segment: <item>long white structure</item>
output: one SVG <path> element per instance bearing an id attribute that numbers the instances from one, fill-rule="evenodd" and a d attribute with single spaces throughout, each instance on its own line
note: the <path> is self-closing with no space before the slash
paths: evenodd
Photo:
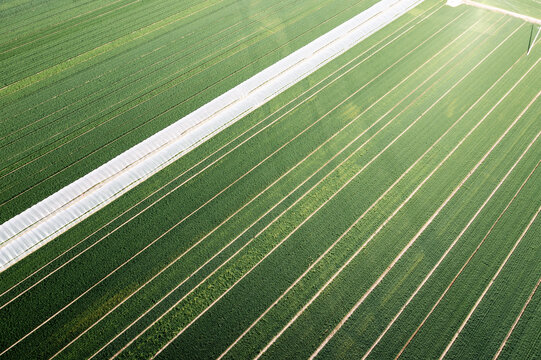
<path id="1" fill-rule="evenodd" d="M 149 177 L 181 157 L 205 141 L 281 93 L 423 1 L 419 0 L 383 0 L 313 41 L 159 132 L 143 141 L 81 178 L 6 222 L 0 226 L 0 271 L 4 270 L 106 205 Z"/>

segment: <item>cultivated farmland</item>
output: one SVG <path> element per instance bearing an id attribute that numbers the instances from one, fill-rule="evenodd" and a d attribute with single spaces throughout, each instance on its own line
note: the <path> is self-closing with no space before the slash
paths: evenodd
<path id="1" fill-rule="evenodd" d="M 48 4 L 36 21 L 43 30 L 38 33 L 33 31 L 31 19 L 25 19 L 24 6 L 6 10 L 6 17 L 24 19 L 3 36 L 4 43 L 0 48 L 0 66 L 2 70 L 0 96 L 0 115 L 3 119 L 0 130 L 2 156 L 0 160 L 0 221 L 3 222 L 87 173 L 91 170 L 211 100 L 225 91 L 370 6 L 376 1 L 323 1 L 283 2 L 210 0 L 203 1 L 155 3 L 134 1 L 94 2 L 94 7 L 78 17 L 65 9 L 72 17 L 59 21 L 54 17 L 46 17 Z"/>
<path id="2" fill-rule="evenodd" d="M 478 2 L 485 4 L 501 8 L 510 11 L 530 16 L 537 18 L 541 18 L 541 7 L 539 1 L 535 0 L 518 0 L 514 1 L 498 0 L 482 0 Z"/>
<path id="3" fill-rule="evenodd" d="M 0 273 L 0 358 L 206 358 L 222 359 L 265 358 L 476 359 L 541 358 L 541 295 L 538 289 L 541 278 L 541 39 L 527 52 L 533 25 L 516 18 L 469 6 L 449 7 L 443 1 L 427 0 L 377 32 L 30 255 Z M 0 35 L 0 120 L 1 128 L 0 217 L 3 222 L 376 3 L 372 1 L 198 1 L 176 2 L 100 1 L 77 4 L 68 1 L 34 2 L 11 0 L 0 5 L 6 21 Z"/>

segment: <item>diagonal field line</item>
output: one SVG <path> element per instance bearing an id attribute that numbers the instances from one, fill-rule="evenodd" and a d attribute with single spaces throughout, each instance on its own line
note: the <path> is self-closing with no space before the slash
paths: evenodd
<path id="1" fill-rule="evenodd" d="M 517 18 L 534 24 L 541 25 L 541 19 L 539 19 L 519 13 L 511 11 L 501 8 L 497 7 L 471 0 L 462 0 L 463 3 L 467 5 L 479 8 L 490 11 L 499 13 Z"/>
<path id="2" fill-rule="evenodd" d="M 364 355 L 362 360 L 366 359 L 393 325 L 414 298 L 424 286 L 429 279 L 443 261 L 475 220 L 484 208 L 515 168 L 533 144 L 533 141 L 526 149 L 509 170 L 497 185 L 474 215 L 447 249 L 427 275 L 395 316 Z M 512 203 L 541 162 L 540 160 L 531 172 L 519 188 L 515 195 L 510 201 L 507 207 Z M 535 139 L 536 141 L 539 136 L 539 133 Z"/>
<path id="3" fill-rule="evenodd" d="M 110 3 L 103 5 L 100 7 L 90 10 L 86 12 L 64 20 L 58 22 L 53 24 L 46 25 L 45 30 L 49 30 L 62 24 L 66 23 L 75 19 L 110 6 L 122 1 L 123 0 L 117 0 Z M 13 37 L 6 42 L 0 43 L 0 46 L 4 47 L 13 43 L 20 39 L 22 37 L 36 34 L 39 32 L 43 31 L 43 29 L 38 29 L 40 30 L 35 30 L 29 33 L 24 34 L 20 33 L 19 35 Z M 95 16 L 87 20 L 94 20 L 101 16 Z M 0 54 L 4 54 L 6 52 L 10 51 L 10 48 L 1 52 Z M 21 27 L 14 27 L 14 31 L 20 30 Z M 110 10 L 105 13 L 106 14 L 110 12 L 114 12 L 115 9 Z M 52 15 L 52 16 L 60 14 L 61 12 L 57 13 Z M 80 22 L 72 25 L 78 25 L 82 23 Z M 47 35 L 52 35 L 57 32 L 54 32 Z"/>
<path id="4" fill-rule="evenodd" d="M 261 351 L 256 358 L 260 358 L 274 343 L 304 312 L 323 292 L 339 275 L 375 237 L 385 226 L 409 201 L 417 192 L 433 175 L 451 156 L 481 122 L 472 129 L 468 135 L 461 140 L 432 171 L 398 207 L 378 228 L 348 259 L 339 269 L 324 285 L 295 315 L 265 347 Z M 459 84 L 502 45 L 515 33 L 520 29 L 521 25 L 501 42 L 478 63 L 452 87 L 441 97 L 437 101 L 433 106 L 449 93 L 455 86 Z M 342 235 L 342 237 L 351 231 L 363 218 L 363 213 Z M 457 122 L 463 118 L 473 107 L 470 107 Z M 312 357 L 316 355 L 319 350 L 316 350 Z M 321 347 L 325 345 L 323 343 Z M 423 115 L 427 112 L 426 110 Z"/>
<path id="5" fill-rule="evenodd" d="M 506 257 L 481 295 L 478 299 L 473 307 L 470 311 L 453 337 L 439 358 L 440 360 L 444 358 L 458 337 L 481 302 L 484 298 L 486 294 L 492 286 L 496 279 L 507 262 L 516 249 L 520 242 L 523 238 L 535 220 L 537 216 L 541 210 L 541 205 L 519 238 L 515 243 L 513 247 Z M 535 102 L 541 93 L 540 91 L 536 96 L 530 103 L 527 108 L 525 108 L 519 116 L 521 117 L 531 105 Z M 535 63 L 537 64 L 541 58 Z"/>
<path id="6" fill-rule="evenodd" d="M 173 229 L 173 228 L 181 223 L 215 198 L 253 170 L 303 133 L 341 105 L 339 104 L 319 119 L 278 149 L 253 168 L 212 198 L 185 218 L 183 219 L 172 228 L 163 233 L 157 238 L 147 245 L 137 253 L 123 263 L 80 295 L 39 325 L 2 352 L 0 356 L 15 346 L 50 321 L 74 303 L 112 275 L 117 271 L 124 266 L 134 258 L 147 249 Z M 356 94 L 354 93 L 341 102 L 343 103 L 354 95 Z M 458 19 L 462 14 L 455 18 L 451 23 Z M 7 305 L 7 303 L 0 307 L 0 310 Z M 364 86 L 357 90 L 358 93 Z M 15 299 L 11 299 L 9 303 Z M 429 39 L 433 37 L 434 33 Z M 396 65 L 400 60 L 395 63 Z"/>
<path id="7" fill-rule="evenodd" d="M 493 359 L 494 360 L 498 359 L 508 340 L 513 332 L 515 328 L 529 304 L 536 292 L 538 288 L 541 283 L 541 279 L 540 277 L 525 303 L 520 312 L 513 323 L 511 327 L 494 356 Z"/>
<path id="8" fill-rule="evenodd" d="M 389 38 L 394 35 L 422 15 L 421 14 L 359 55 L 307 90 L 283 106 L 236 137 L 232 140 L 167 183 L 144 198 L 80 241 L 14 285 L 0 295 L 2 297 L 27 280 L 76 247 L 137 206 L 195 168 L 268 119 L 328 79 Z M 219 161 L 265 129 L 277 122 L 278 118 L 224 154 L 184 182 L 172 189 L 141 211 L 111 231 L 106 235 L 75 256 L 29 287 L 24 291 L 24 293 L 78 257 L 117 230 L 127 224 L 186 183 Z M 401 37 L 441 8 L 441 5 L 437 9 L 404 31 L 398 36 L 370 55 L 338 77 L 309 97 L 298 104 L 292 109 L 288 113 L 292 111 L 309 100 L 318 93 L 358 66 L 372 56 Z M 428 12 L 434 8 L 434 6 L 426 11 Z"/>
<path id="9" fill-rule="evenodd" d="M 459 84 L 489 56 L 487 55 L 482 61 L 473 68 L 462 78 L 449 89 L 402 132 L 389 143 L 386 147 L 364 166 L 335 193 L 313 212 L 282 240 L 272 248 L 270 252 L 268 253 L 261 259 L 229 288 L 204 310 L 163 347 L 158 351 L 157 355 L 171 343 L 189 327 L 203 315 L 231 290 L 235 286 L 245 277 L 251 273 L 257 266 L 269 256 L 293 234 L 307 222 L 317 212 L 330 201 L 354 179 L 378 158 L 384 152 L 400 138 L 427 113 L 442 99 L 453 89 Z M 166 312 L 170 312 L 176 305 L 175 305 Z"/>
<path id="10" fill-rule="evenodd" d="M 308 178 L 306 179 L 264 214 L 260 217 L 246 229 L 223 248 L 219 252 L 209 259 L 188 277 L 179 284 L 167 294 L 159 302 L 149 309 L 131 324 L 132 325 L 140 319 L 167 297 L 182 285 L 190 278 L 198 272 L 222 252 L 237 240 L 262 219 L 266 216 L 307 182 L 321 169 L 333 160 L 350 146 L 369 130 L 374 126 L 406 99 L 417 89 L 431 78 L 436 75 L 437 71 L 430 78 L 426 80 L 391 109 L 367 129 L 360 134 L 344 148 L 330 159 L 319 169 Z M 395 119 L 393 119 L 369 139 L 359 147 L 328 174 L 311 188 L 298 200 L 284 211 L 253 238 L 234 254 L 197 285 L 197 287 L 209 278 L 227 263 L 254 240 L 258 236 L 265 230 L 280 218 L 284 214 L 294 206 L 330 175 L 334 171 L 353 156 L 358 151 L 362 148 Z M 367 109 L 357 117 L 359 117 L 369 109 Z M 111 342 L 116 339 L 116 337 L 106 345 L 106 346 Z M 126 328 L 123 332 L 124 332 L 128 329 Z M 194 288 L 190 293 L 194 291 Z M 188 293 L 183 299 L 188 295 Z"/>
<path id="11" fill-rule="evenodd" d="M 168 265 L 141 286 L 125 299 L 114 307 L 90 327 L 78 336 L 58 352 L 55 356 L 61 352 L 89 330 L 100 322 L 113 311 L 120 306 L 171 266 L 177 262 L 190 251 L 218 229 L 229 220 L 291 172 L 303 163 L 320 149 L 357 120 L 365 113 L 420 70 L 429 62 L 455 42 L 471 28 L 481 20 L 478 20 L 453 41 L 449 43 L 442 49 L 391 89 L 386 94 L 381 97 L 329 138 L 293 167 L 281 176 L 261 192 L 245 204 L 197 242 Z M 319 168 L 308 178 L 282 199 L 277 205 L 281 203 L 310 179 L 331 161 L 348 148 L 353 142 L 359 138 L 359 136 L 347 145 L 339 152 Z M 173 291 L 183 284 L 196 273 L 227 248 L 239 237 L 237 237 L 224 247 L 216 254 L 201 266 L 187 278 L 180 283 Z M 447 63 L 455 58 L 467 48 L 463 48 L 460 52 L 454 55 Z M 390 67 L 370 81 L 371 82 L 378 78 L 390 68 Z M 394 64 L 401 61 L 408 53 Z M 255 223 L 246 228 L 246 230 L 252 227 Z M 172 291 L 163 297 L 166 298 Z M 360 89 L 358 91 L 362 90 L 368 83 Z M 269 210 L 263 217 L 270 212 Z M 255 222 L 257 223 L 262 217 Z M 134 322 L 138 322 L 139 318 Z M 414 48 L 410 53 L 415 50 Z M 370 128 L 375 125 L 374 123 Z M 276 207 L 275 205 L 271 210 Z M 367 131 L 366 129 L 363 134 Z M 147 313 L 146 311 L 143 316 Z"/>
<path id="12" fill-rule="evenodd" d="M 177 186 L 155 201 L 150 205 L 123 223 L 96 242 L 80 253 L 73 258 L 67 261 L 67 263 L 71 262 L 73 259 L 79 256 L 117 230 L 122 227 L 160 201 L 173 192 L 188 182 L 219 161 L 265 129 L 271 126 L 283 117 L 313 97 L 325 88 L 333 83 L 343 76 L 348 73 L 381 50 L 399 38 L 408 31 L 412 29 L 415 25 L 410 27 L 410 28 L 375 52 L 370 55 L 352 68 L 348 69 L 345 73 L 341 75 L 323 88 L 319 90 L 308 98 L 304 100 L 279 118 L 267 125 L 235 147 L 224 154 L 207 166 L 194 175 Z M 334 74 L 345 67 L 358 58 L 388 38 L 387 37 L 370 48 L 352 60 L 315 85 L 302 94 L 285 105 L 258 123 L 253 126 L 245 132 L 234 139 L 229 143 L 223 146 L 203 160 L 193 166 L 189 169 L 149 195 L 139 202 L 128 209 L 108 223 L 88 236 L 42 267 L 23 280 L 25 280 L 69 251 L 79 244 L 98 232 L 111 223 L 147 199 L 185 174 L 236 140 L 259 124 L 278 112 L 307 92 L 320 84 Z M 2 294 L 0 296 L 4 295 L 22 282 L 22 281 L 7 290 Z M 417 23 L 416 25 L 423 21 L 440 8 L 440 7 Z M 53 271 L 54 273 L 66 264 L 65 262 L 63 265 Z M 43 277 L 39 282 L 44 281 Z M 35 284 L 30 287 L 36 286 Z M 50 274 L 45 277 L 47 277 L 53 273 Z"/>
<path id="13" fill-rule="evenodd" d="M 226 349 L 226 351 L 221 354 L 218 359 L 223 358 L 247 333 L 285 296 L 293 289 L 295 285 L 303 279 L 339 242 L 344 237 L 345 233 L 344 233 L 323 253 L 319 256 L 317 260 L 311 264 L 307 270 L 293 283 L 288 288 L 285 292 L 280 295 L 271 305 Z M 371 210 L 410 172 L 412 168 L 418 164 L 440 141 L 463 117 L 461 117 L 447 129 L 445 133 L 440 136 L 421 156 L 378 198 L 361 216 L 362 218 Z M 483 34 L 479 34 L 470 44 L 474 44 Z M 454 56 L 458 56 L 468 47 L 464 47 L 461 51 Z M 471 27 L 477 23 L 477 22 L 468 28 L 464 31 L 469 31 Z M 442 65 L 442 68 L 447 66 L 448 62 Z M 452 42 L 458 39 L 461 35 Z"/>
<path id="14" fill-rule="evenodd" d="M 202 45 L 204 42 L 197 42 L 192 44 L 188 47 L 183 49 L 183 51 L 190 50 L 188 51 L 196 52 L 223 38 L 223 32 L 231 36 L 241 30 L 252 25 L 259 20 L 256 18 L 268 11 L 274 11 L 279 4 L 277 3 L 261 10 L 250 16 L 242 18 L 228 26 L 209 35 L 204 39 L 210 42 L 198 48 L 193 45 Z M 118 70 L 121 66 L 116 66 L 86 80 L 82 83 L 59 93 L 29 107 L 18 113 L 14 114 L 15 119 L 25 113 L 54 99 L 97 80 L 102 77 L 114 71 Z M 124 66 L 132 65 L 145 57 L 155 53 L 161 51 L 166 45 L 152 44 L 144 53 L 124 64 Z M 151 67 L 182 53 L 182 51 L 168 52 L 165 57 L 151 63 Z M 177 37 L 167 42 L 168 46 L 195 34 L 195 32 L 190 32 L 182 36 Z M 131 76 L 141 71 L 141 69 L 129 75 Z M 219 39 L 209 40 L 216 37 Z M 0 124 L 3 122 L 0 119 Z M 229 30 L 232 32 L 228 34 Z M 170 31 L 174 32 L 175 30 Z"/>
<path id="15" fill-rule="evenodd" d="M 529 175 L 524 181 L 521 186 L 516 192 L 513 197 L 508 203 L 491 227 L 472 254 L 468 259 L 461 269 L 444 292 L 440 297 L 427 316 L 426 315 L 422 322 L 411 336 L 398 354 L 394 359 L 398 359 L 415 336 L 439 303 L 443 298 L 451 286 L 456 280 L 464 268 L 468 265 L 470 261 L 487 238 L 511 205 L 518 196 L 521 191 L 524 187 L 539 165 L 539 162 L 536 167 L 532 171 Z"/>
<path id="16" fill-rule="evenodd" d="M 224 1 L 222 0 L 219 1 L 206 7 L 202 9 L 200 9 L 188 14 L 186 17 L 189 17 L 199 12 L 213 7 Z M 160 27 L 161 28 L 159 28 L 155 30 L 159 30 L 172 24 L 180 20 L 183 20 L 184 18 L 180 19 L 178 19 L 173 22 Z M 176 14 L 187 10 L 190 9 L 196 5 L 194 5 L 187 8 L 185 8 L 175 13 Z M 234 2 L 227 5 L 224 5 L 221 9 L 225 8 L 239 1 L 235 0 Z M 344 11 L 346 9 L 342 9 L 339 13 L 337 13 L 330 18 L 332 18 Z M 352 5 L 351 4 L 349 8 L 346 8 L 348 9 L 356 5 L 361 1 Z M 317 7 L 315 9 L 319 9 L 322 7 Z M 141 0 L 138 0 L 134 2 L 137 2 Z M 197 19 L 193 20 L 197 22 Z M 138 37 L 133 40 L 140 38 Z M 204 0 L 207 1 L 209 0 Z M 274 6 L 277 4 L 273 5 Z M 152 25 L 154 24 L 149 24 Z"/>
<path id="17" fill-rule="evenodd" d="M 219 225 L 201 239 L 178 257 L 166 267 L 146 282 L 127 298 L 120 303 L 108 312 L 104 317 L 121 305 L 142 288 L 175 263 L 187 253 L 213 233 L 234 216 L 255 200 L 269 189 L 293 170 L 303 163 L 326 144 L 349 126 L 363 114 L 382 100 L 387 95 L 407 80 L 421 69 L 431 60 L 442 52 L 466 33 L 467 29 L 461 35 L 451 42 L 449 43 L 440 51 L 396 85 L 383 96 L 363 111 L 363 113 L 356 117 L 329 138 L 315 149 L 306 157 L 272 183 L 270 185 L 231 215 Z M 390 68 L 390 67 L 383 72 L 360 89 L 358 91 L 362 90 L 367 85 L 378 78 Z M 314 174 L 318 172 L 332 160 L 337 156 L 335 156 L 319 168 Z M 92 327 L 96 325 L 104 318 L 102 318 L 92 325 Z M 456 54 L 451 60 L 457 57 L 460 54 Z M 469 27 L 471 28 L 479 22 L 477 22 Z M 337 154 L 338 156 L 345 148 Z M 398 60 L 399 63 L 404 57 Z M 84 333 L 77 336 L 81 337 Z M 464 47 L 460 53 L 464 51 Z M 206 266 L 207 262 L 202 266 Z M 71 343 L 65 346 L 68 347 Z M 298 189 L 299 185 L 294 191 Z M 214 257 L 209 260 L 210 262 Z M 305 183 L 304 181 L 301 185 Z M 284 199 L 288 197 L 287 195 Z M 222 252 L 221 250 L 218 254 Z M 194 275 L 193 273 L 190 277 Z"/>
<path id="18" fill-rule="evenodd" d="M 464 320 L 460 327 L 454 335 L 451 341 L 441 355 L 439 359 L 441 360 L 445 357 L 452 346 L 469 320 L 486 294 L 492 286 L 496 279 L 499 275 L 509 259 L 512 255 L 534 222 L 541 211 L 541 205 L 537 211 L 528 224 L 520 236 L 515 243 L 513 247 L 504 260 L 481 295 L 476 302 L 474 306 L 470 311 L 467 316 Z"/>
<path id="19" fill-rule="evenodd" d="M 25 56 L 31 63 L 29 67 L 20 66 L 16 67 L 10 71 L 13 78 L 9 81 L 17 82 L 33 75 L 37 72 L 39 73 L 48 68 L 65 62 L 72 63 L 72 59 L 78 55 L 86 52 L 79 36 L 77 37 L 67 38 L 60 42 L 54 42 L 54 38 L 40 44 L 20 50 L 19 53 L 26 52 Z M 117 22 L 109 22 L 98 28 L 88 29 L 95 32 L 90 37 L 97 41 L 90 50 L 94 50 L 103 41 L 110 40 L 103 38 L 104 34 L 126 30 L 126 24 L 123 25 Z M 42 29 L 46 34 L 25 43 L 15 46 L 14 48 L 5 50 L 0 54 L 5 54 L 15 49 L 17 49 L 44 39 L 52 35 L 67 30 L 61 28 L 56 31 L 47 33 L 47 29 Z M 141 0 L 134 0 L 119 7 L 106 12 L 90 20 L 94 20 L 122 9 L 137 3 L 141 3 Z M 126 9 L 124 17 L 134 21 L 140 20 L 140 11 L 133 9 Z M 149 8 L 147 12 L 151 17 L 164 19 L 162 18 L 169 13 L 166 11 Z M 62 50 L 66 50 L 66 45 L 74 45 L 73 52 L 68 52 L 63 54 L 69 58 L 62 58 Z M 44 51 L 53 56 L 51 60 L 43 62 L 43 57 L 41 55 Z M 138 24 L 137 28 L 131 29 L 127 29 L 129 33 L 143 29 Z M 8 59 L 18 55 L 16 54 L 6 56 Z M 7 96 L 16 94 L 17 90 L 9 93 Z M 36 34 L 42 31 L 35 28 Z M 170 3 L 168 10 L 176 10 L 171 8 Z M 48 66 L 44 69 L 39 67 L 43 66 Z M 14 64 L 18 59 L 13 59 Z M 55 49 L 61 51 L 56 53 Z M 20 34 L 25 37 L 27 34 Z M 25 75 L 28 70 L 29 74 Z M 9 87 L 8 83 L 5 87 Z M 186 11 L 186 8 L 181 11 Z M 130 13 L 132 10 L 136 11 Z M 72 35 L 70 31 L 69 35 Z"/>
<path id="20" fill-rule="evenodd" d="M 85 108 L 91 106 L 98 101 L 111 96 L 116 93 L 128 87 L 132 86 L 143 79 L 176 63 L 191 53 L 175 52 L 130 74 L 122 79 L 123 81 L 133 77 L 135 78 L 112 90 L 109 88 L 102 88 L 88 95 L 95 97 L 92 101 L 86 102 L 87 97 L 82 97 L 55 110 L 2 136 L 0 139 L 3 143 L 0 147 L 0 149 L 21 141 L 26 137 L 30 136 L 43 129 L 50 126 L 72 114 L 75 114 Z M 101 117 L 104 117 L 126 105 L 126 100 L 130 101 L 139 99 L 148 94 L 145 90 L 157 85 L 157 82 L 130 96 L 139 95 L 132 99 L 123 98 L 92 115 L 92 118 L 99 116 L 99 118 L 85 124 L 86 119 L 71 124 L 68 128 L 56 133 L 50 134 L 31 146 L 23 149 L 16 153 L 10 154 L 11 155 L 3 160 L 7 163 L 0 169 L 1 172 L 13 165 L 19 163 L 16 168 L 1 175 L 0 179 L 7 176 L 29 164 L 30 162 L 19 164 L 26 158 L 41 150 L 46 146 L 62 139 L 70 135 L 79 130 L 83 127 L 88 126 Z M 242 44 L 245 40 L 261 33 L 261 30 L 256 30 L 238 39 L 222 48 L 218 48 L 215 52 L 209 54 L 194 63 L 188 64 L 164 78 L 157 80 L 160 82 L 166 81 L 171 76 L 186 70 L 183 75 L 199 67 L 207 64 L 206 59 L 210 58 L 212 60 L 226 52 Z M 78 86 L 64 92 L 70 92 L 110 73 L 119 70 L 115 68 L 104 73 Z M 68 109 L 70 109 L 59 116 L 44 124 L 36 125 L 39 123 L 58 113 Z M 15 186 L 18 182 L 12 181 L 10 186 L 4 186 L 0 191 L 4 192 Z M 189 49 L 187 50 L 197 51 L 210 45 L 217 40 L 214 40 L 197 49 Z M 15 135 L 30 127 L 34 127 L 17 137 L 13 138 Z M 41 103 L 43 103 L 59 97 L 64 94 L 60 94 Z M 153 67 L 162 65 L 148 72 L 149 67 Z M 141 61 L 140 57 L 132 62 Z M 12 137 L 7 142 L 2 140 Z M 59 146 L 52 149 L 53 151 L 59 149 Z M 79 107 L 70 108 L 82 103 Z M 76 128 L 76 126 L 83 124 L 82 127 Z M 142 72 L 141 76 L 135 77 Z M 105 111 L 113 109 L 108 113 Z M 166 61 L 173 58 L 173 61 Z M 155 86 L 151 91 L 156 90 Z M 241 30 L 241 27 L 235 31 Z M 75 129 L 71 132 L 67 132 L 73 129 Z M 165 60 L 165 64 L 161 64 Z M 36 105 L 32 109 L 40 105 Z M 109 92 L 103 90 L 110 90 Z M 182 56 L 176 57 L 181 54 Z"/>
<path id="21" fill-rule="evenodd" d="M 364 301 L 380 283 L 407 251 L 424 232 L 441 211 L 462 187 L 476 170 L 483 164 L 486 159 L 499 144 L 501 141 L 516 124 L 522 116 L 522 113 L 506 130 L 489 150 L 445 200 L 428 220 L 388 266 L 369 289 L 338 324 L 320 345 L 316 351 L 312 354 L 311 358 L 314 358 L 325 346 L 342 327 Z M 485 120 L 492 112 L 507 96 L 514 88 L 529 73 L 527 72 L 499 102 L 484 116 L 481 122 Z M 534 140 L 529 144 L 528 149 L 533 145 L 541 133 L 539 133 Z M 476 127 L 475 126 L 467 136 L 471 134 Z"/>
<path id="22" fill-rule="evenodd" d="M 533 173 L 533 170 L 528 177 L 523 183 L 514 196 L 501 213 L 473 252 L 447 287 L 417 328 L 407 341 L 395 358 L 395 360 L 399 358 L 403 353 L 407 347 L 423 326 L 427 320 L 433 312 L 467 266 L 488 237 L 492 232 L 495 227 L 511 205 Z"/>

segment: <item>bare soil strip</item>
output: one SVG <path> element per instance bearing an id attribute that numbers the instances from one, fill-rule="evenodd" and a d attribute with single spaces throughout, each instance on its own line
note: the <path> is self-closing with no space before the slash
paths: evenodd
<path id="1" fill-rule="evenodd" d="M 474 215 L 447 249 L 445 252 L 408 299 L 379 336 L 363 356 L 362 360 L 365 360 L 379 343 L 407 307 L 427 282 L 433 274 L 469 228 L 494 195 L 505 181 L 533 144 L 533 141 L 517 160 L 498 184 Z M 525 180 L 512 199 L 511 199 L 506 208 L 512 203 L 541 162 L 540 160 Z"/>
<path id="2" fill-rule="evenodd" d="M 460 146 L 486 118 L 488 114 L 483 118 L 472 129 L 431 172 L 398 207 L 378 228 L 375 232 L 370 235 L 363 243 L 332 276 L 305 305 L 278 333 L 266 346 L 259 354 L 257 358 L 264 354 L 272 345 L 304 312 L 323 292 L 378 234 L 411 199 L 433 175 L 451 156 Z M 319 353 L 353 313 L 373 290 L 382 280 L 388 272 L 420 235 L 428 225 L 437 215 L 463 184 L 476 169 L 476 166 L 450 195 L 447 199 L 420 230 L 416 235 L 391 264 L 386 269 L 372 286 L 354 306 L 350 311 L 330 333 L 311 356 L 312 359 Z M 362 220 L 364 214 L 353 223 L 342 236 L 344 236 L 357 224 Z M 479 63 L 471 70 L 472 71 L 476 68 L 504 42 L 504 40 Z M 472 108 L 471 106 L 455 123 L 453 126 L 465 116 Z M 454 85 L 458 85 L 465 77 L 472 72 L 469 72 Z M 485 157 L 478 163 L 478 167 L 486 157 Z"/>
<path id="3" fill-rule="evenodd" d="M 359 307 L 392 269 L 407 251 L 430 225 L 433 221 L 454 196 L 458 192 L 471 176 L 484 162 L 494 149 L 513 127 L 519 119 L 520 117 L 514 121 L 491 148 L 452 192 L 431 216 L 428 220 L 388 266 L 373 284 L 364 294 L 326 338 L 312 355 L 310 358 L 313 359 L 317 355 L 342 327 Z"/>
<path id="4" fill-rule="evenodd" d="M 247 333 L 275 306 L 316 266 L 340 241 L 347 233 L 347 232 L 339 237 L 334 243 L 311 264 L 307 270 L 278 297 L 254 322 L 229 346 L 224 353 L 222 353 L 218 359 L 223 358 Z M 423 155 L 414 162 L 390 187 L 363 213 L 359 219 L 361 219 L 381 201 L 424 157 L 441 141 L 441 139 L 459 122 L 457 121 L 433 144 L 427 149 Z M 457 56 L 461 55 L 462 51 L 459 51 L 451 60 L 452 60 Z M 442 64 L 442 68 L 447 66 L 449 62 Z M 464 31 L 468 32 L 470 28 L 475 25 L 475 23 Z M 453 41 L 453 42 L 463 35 L 462 34 Z M 476 43 L 475 39 L 472 43 Z M 354 224 L 349 228 L 353 228 Z M 463 51 L 467 49 L 468 48 L 464 48 Z M 481 34 L 478 38 L 482 36 Z M 448 44 L 449 46 L 452 42 Z"/>

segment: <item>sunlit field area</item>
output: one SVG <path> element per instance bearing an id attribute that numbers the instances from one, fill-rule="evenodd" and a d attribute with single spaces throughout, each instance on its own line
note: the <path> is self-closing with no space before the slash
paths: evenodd
<path id="1" fill-rule="evenodd" d="M 541 168 L 541 38 L 534 38 L 540 26 L 505 14 L 465 5 L 452 7 L 439 0 L 425 0 L 325 65 L 0 274 L 0 359 L 149 359 L 308 359 L 541 359 Z M 378 2 L 374 0 L 251 0 L 159 1 L 121 0 L 77 1 L 5 0 L 0 5 L 0 224 L 16 215 Z M 541 19 L 541 4 L 536 0 L 479 0 L 487 4 Z"/>
<path id="2" fill-rule="evenodd" d="M 538 0 L 480 0 L 481 3 L 489 5 L 500 8 L 506 10 L 530 16 L 540 19 L 541 17 L 541 2 Z"/>

